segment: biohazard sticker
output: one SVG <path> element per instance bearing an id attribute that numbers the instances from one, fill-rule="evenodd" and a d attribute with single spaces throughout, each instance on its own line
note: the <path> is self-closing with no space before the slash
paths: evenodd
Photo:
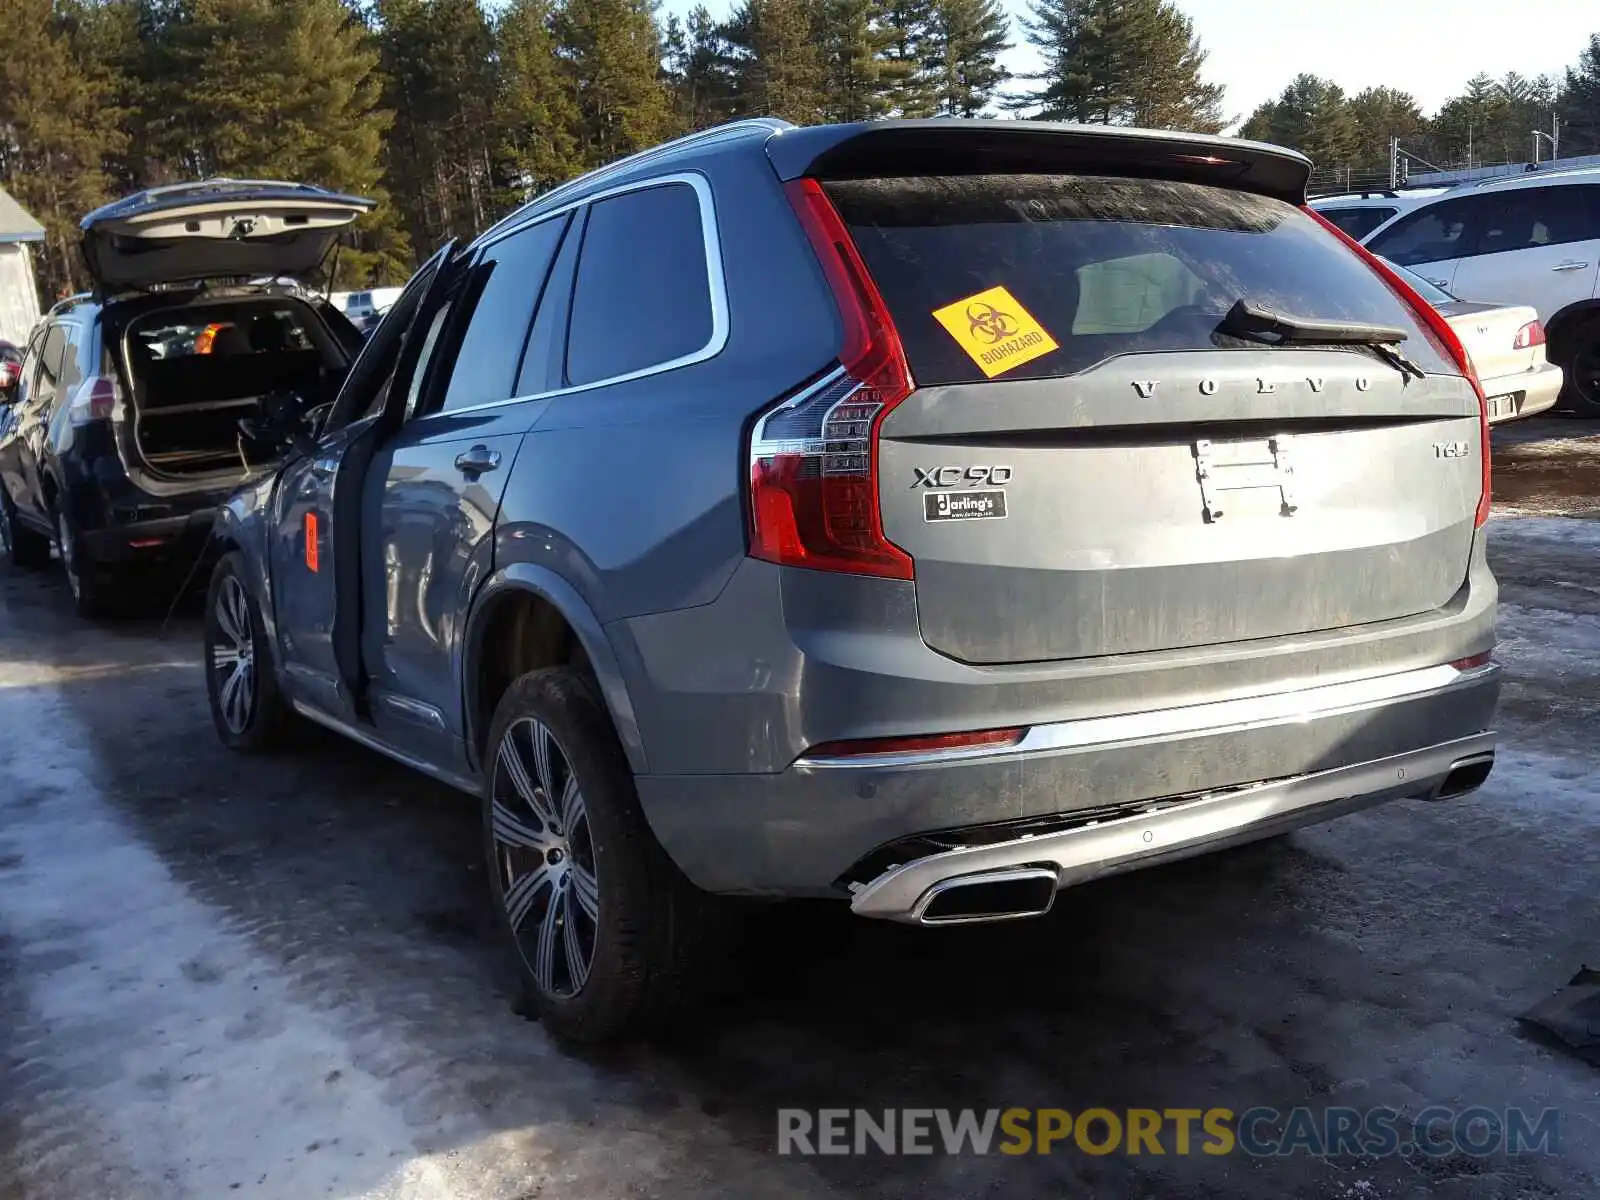
<path id="1" fill-rule="evenodd" d="M 1003 286 L 997 286 L 936 310 L 932 314 L 990 379 L 1060 348 L 1058 344 Z"/>

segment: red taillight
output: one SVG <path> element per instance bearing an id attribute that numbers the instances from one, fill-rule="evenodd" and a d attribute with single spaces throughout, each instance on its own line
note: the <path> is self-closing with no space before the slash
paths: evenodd
<path id="1" fill-rule="evenodd" d="M 0 389 L 10 388 L 15 384 L 18 378 L 18 369 L 17 364 L 9 362 L 0 362 Z"/>
<path id="2" fill-rule="evenodd" d="M 892 319 L 836 210 L 816 180 L 802 179 L 786 185 L 787 194 L 818 258 L 835 299 L 843 327 L 840 369 L 762 414 L 753 429 L 750 448 L 751 556 L 784 565 L 902 579 L 914 578 L 913 560 L 884 535 L 879 497 L 878 432 L 885 415 L 913 391 L 909 368 Z"/>
<path id="3" fill-rule="evenodd" d="M 1491 451 L 1488 402 L 1471 359 L 1456 333 L 1443 316 L 1430 304 L 1400 275 L 1386 263 L 1315 210 L 1305 206 L 1302 211 L 1335 236 L 1360 257 L 1421 320 L 1456 364 L 1473 389 L 1478 399 L 1480 420 L 1481 489 L 1475 516 L 1475 527 L 1481 527 L 1488 521 L 1491 508 Z"/>
<path id="4" fill-rule="evenodd" d="M 1519 328 L 1513 342 L 1513 349 L 1518 350 L 1528 349 L 1546 344 L 1546 336 L 1544 328 L 1540 321 L 1536 320 L 1527 323 Z"/>
<path id="5" fill-rule="evenodd" d="M 1460 671 L 1471 671 L 1489 664 L 1492 658 L 1492 652 L 1485 651 L 1471 656 L 1452 661 L 1448 665 Z"/>
<path id="6" fill-rule="evenodd" d="M 73 395 L 69 405 L 69 418 L 72 425 L 81 426 L 97 420 L 108 420 L 114 415 L 121 397 L 121 392 L 116 380 L 102 376 L 85 380 Z"/>
<path id="7" fill-rule="evenodd" d="M 865 739 L 817 744 L 807 750 L 804 757 L 808 759 L 842 759 L 895 754 L 935 753 L 941 751 L 1009 748 L 1018 744 L 1026 732 L 1024 727 L 973 732 Z"/>

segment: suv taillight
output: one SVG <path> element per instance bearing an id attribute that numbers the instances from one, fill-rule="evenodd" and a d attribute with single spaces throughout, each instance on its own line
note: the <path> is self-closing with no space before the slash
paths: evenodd
<path id="1" fill-rule="evenodd" d="M 68 412 L 70 423 L 75 426 L 86 425 L 94 421 L 111 419 L 121 399 L 121 389 L 115 379 L 102 376 L 85 380 L 73 394 L 69 403 Z"/>
<path id="2" fill-rule="evenodd" d="M 1530 349 L 1534 347 L 1546 344 L 1546 336 L 1544 328 L 1540 321 L 1535 320 L 1527 323 L 1520 327 L 1514 339 L 1513 349 L 1517 350 Z"/>
<path id="3" fill-rule="evenodd" d="M 815 179 L 802 179 L 785 185 L 789 199 L 816 253 L 833 294 L 844 328 L 839 369 L 760 415 L 751 434 L 750 457 L 751 556 L 784 565 L 901 579 L 914 578 L 913 560 L 884 535 L 879 497 L 878 433 L 885 415 L 913 391 L 909 367 L 890 315 L 835 208 Z"/>
<path id="4" fill-rule="evenodd" d="M 1481 489 L 1475 516 L 1475 527 L 1481 527 L 1487 522 L 1491 509 L 1491 448 L 1487 399 L 1469 354 L 1446 319 L 1389 265 L 1312 208 L 1304 207 L 1303 211 L 1345 244 L 1362 259 L 1417 316 L 1454 361 L 1475 392 L 1479 404 L 1480 429 Z"/>

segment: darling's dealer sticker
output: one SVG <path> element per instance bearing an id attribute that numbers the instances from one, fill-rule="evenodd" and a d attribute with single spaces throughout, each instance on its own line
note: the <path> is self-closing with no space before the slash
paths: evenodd
<path id="1" fill-rule="evenodd" d="M 996 286 L 936 310 L 932 314 L 990 379 L 1060 348 L 1058 344 L 1003 286 Z"/>

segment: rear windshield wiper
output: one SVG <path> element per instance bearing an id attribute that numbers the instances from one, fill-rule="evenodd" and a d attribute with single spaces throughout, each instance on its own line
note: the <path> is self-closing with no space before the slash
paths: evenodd
<path id="1" fill-rule="evenodd" d="M 1218 327 L 1219 332 L 1272 345 L 1346 345 L 1367 347 L 1406 375 L 1422 379 L 1426 373 L 1398 347 L 1409 336 L 1403 328 L 1375 324 L 1310 318 L 1282 313 L 1240 298 L 1224 316 Z"/>

